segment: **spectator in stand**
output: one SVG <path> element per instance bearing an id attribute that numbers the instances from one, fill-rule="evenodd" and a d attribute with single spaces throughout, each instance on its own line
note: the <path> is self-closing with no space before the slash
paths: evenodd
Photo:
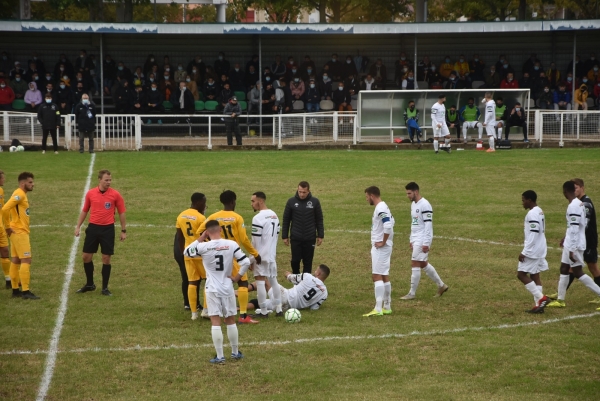
<path id="1" fill-rule="evenodd" d="M 42 103 L 43 99 L 41 93 L 37 88 L 37 84 L 34 82 L 29 82 L 29 88 L 25 94 L 24 99 L 26 105 L 25 112 L 37 112 L 38 106 Z"/>
<path id="2" fill-rule="evenodd" d="M 15 95 L 14 92 L 6 82 L 5 79 L 0 79 L 0 111 L 10 111 L 12 108 L 12 103 L 15 99 Z"/>
<path id="3" fill-rule="evenodd" d="M 512 73 L 508 73 L 507 75 L 501 82 L 500 88 L 503 89 L 516 89 L 520 88 L 518 83 L 514 78 L 514 74 Z"/>
<path id="4" fill-rule="evenodd" d="M 36 63 L 35 62 L 31 62 L 29 65 L 29 69 L 26 72 L 24 78 L 29 82 L 33 81 L 33 75 L 37 73 L 39 76 L 39 74 Z"/>
<path id="5" fill-rule="evenodd" d="M 162 79 L 159 83 L 159 89 L 164 99 L 171 99 L 172 94 L 177 86 L 175 82 L 171 79 L 170 72 L 166 71 L 163 74 L 163 81 Z"/>
<path id="6" fill-rule="evenodd" d="M 7 52 L 3 51 L 1 54 L 0 59 L 0 72 L 4 73 L 6 78 L 7 76 L 8 78 L 10 72 L 14 65 L 11 60 Z"/>
<path id="7" fill-rule="evenodd" d="M 526 71 L 532 76 L 535 78 L 539 76 L 540 73 L 544 71 L 542 66 L 540 62 L 538 60 L 534 65 L 532 71 Z"/>
<path id="8" fill-rule="evenodd" d="M 150 91 L 148 91 L 146 100 L 147 102 L 145 110 L 147 114 L 163 114 L 165 110 L 163 104 L 164 98 L 162 94 L 159 90 L 157 82 L 152 82 L 150 86 Z M 151 124 L 152 122 L 149 118 L 146 124 Z M 158 122 L 160 124 L 163 122 L 159 119 Z"/>
<path id="9" fill-rule="evenodd" d="M 134 97 L 134 90 L 131 88 L 128 80 L 122 79 L 123 80 L 118 80 L 119 84 L 115 97 L 115 108 L 116 113 L 128 114 L 131 111 Z"/>
<path id="10" fill-rule="evenodd" d="M 304 60 L 304 61 L 301 66 L 301 73 L 308 77 L 316 75 L 316 67 L 315 63 L 311 59 L 309 55 L 305 55 Z"/>
<path id="11" fill-rule="evenodd" d="M 150 90 L 151 86 L 153 83 L 157 83 L 157 80 L 154 74 L 153 73 L 149 73 L 148 76 L 148 78 L 145 85 L 145 90 L 148 92 Z"/>
<path id="12" fill-rule="evenodd" d="M 526 71 L 523 75 L 522 79 L 518 81 L 518 87 L 522 89 L 528 89 L 533 90 L 534 84 L 534 79 L 531 78 L 529 73 L 527 72 Z"/>
<path id="13" fill-rule="evenodd" d="M 90 73 L 90 70 L 94 69 L 94 66 L 91 60 L 87 55 L 87 53 L 85 49 L 81 49 L 79 57 L 75 60 L 75 64 L 74 66 L 76 71 L 82 71 L 84 75 L 84 76 L 89 77 Z"/>
<path id="14" fill-rule="evenodd" d="M 332 82 L 327 73 L 324 73 L 321 80 L 319 83 L 319 91 L 322 100 L 332 100 L 332 93 L 333 89 L 332 86 Z"/>
<path id="15" fill-rule="evenodd" d="M 291 95 L 292 97 L 292 101 L 299 100 L 303 100 L 306 89 L 304 83 L 298 75 L 294 77 L 294 78 L 290 85 Z"/>
<path id="16" fill-rule="evenodd" d="M 270 71 L 274 78 L 274 80 L 278 80 L 279 78 L 284 77 L 287 71 L 285 64 L 281 61 L 281 56 L 276 54 L 275 61 L 271 66 L 271 67 Z"/>
<path id="17" fill-rule="evenodd" d="M 418 62 L 417 69 L 417 80 L 420 81 L 426 81 L 425 73 L 430 70 L 432 64 L 428 56 L 424 56 L 422 60 Z"/>
<path id="18" fill-rule="evenodd" d="M 584 64 L 581 60 L 580 56 L 576 54 L 575 73 L 576 78 L 581 78 L 590 70 L 586 70 Z M 573 69 L 573 61 L 571 60 L 566 70 L 566 74 L 571 73 L 572 75 Z"/>
<path id="19" fill-rule="evenodd" d="M 15 61 L 14 64 L 14 68 L 11 69 L 9 73 L 9 76 L 11 80 L 14 80 L 17 74 L 19 74 L 23 79 L 25 75 L 25 71 L 21 68 L 21 65 L 19 61 Z"/>
<path id="20" fill-rule="evenodd" d="M 459 80 L 463 81 L 463 87 L 467 88 L 471 88 L 470 67 L 463 53 L 459 57 L 458 61 L 456 61 L 453 67 L 457 74 Z"/>
<path id="21" fill-rule="evenodd" d="M 63 78 L 59 83 L 59 87 L 55 89 L 56 95 L 56 99 L 59 110 L 62 115 L 66 115 L 71 113 L 72 108 L 74 104 L 74 96 L 73 92 L 71 88 Z"/>
<path id="22" fill-rule="evenodd" d="M 275 91 L 271 82 L 267 82 L 265 85 L 265 89 L 262 93 L 262 114 L 273 114 L 273 109 L 275 101 Z"/>
<path id="23" fill-rule="evenodd" d="M 497 73 L 496 68 L 495 66 L 492 66 L 489 71 L 485 73 L 485 88 L 490 89 L 495 89 L 500 87 L 501 78 L 500 77 L 499 73 Z"/>
<path id="24" fill-rule="evenodd" d="M 440 88 L 442 88 L 442 84 L 443 78 L 437 69 L 437 68 L 433 63 L 432 65 L 428 71 L 424 74 L 424 79 L 428 84 L 429 88 L 432 89 L 435 87 Z"/>
<path id="25" fill-rule="evenodd" d="M 309 87 L 306 94 L 306 108 L 307 112 L 320 112 L 320 105 L 321 97 L 318 88 L 314 79 L 309 80 Z"/>
<path id="26" fill-rule="evenodd" d="M 473 59 L 469 62 L 470 76 L 473 81 L 484 81 L 485 79 L 484 77 L 485 63 L 480 59 L 479 54 L 475 53 Z"/>
<path id="27" fill-rule="evenodd" d="M 132 107 L 131 109 L 134 114 L 140 115 L 145 113 L 145 105 L 147 104 L 147 100 L 142 85 L 135 85 L 135 90 L 133 94 L 132 103 Z"/>
<path id="28" fill-rule="evenodd" d="M 185 81 L 188 75 L 186 71 L 181 63 L 179 63 L 175 72 L 174 75 L 175 82 L 179 82 L 178 83 Z"/>
<path id="29" fill-rule="evenodd" d="M 28 89 L 28 85 L 26 81 L 23 80 L 21 73 L 16 73 L 15 76 L 14 80 L 10 83 L 15 95 L 16 99 L 23 99 Z"/>
<path id="30" fill-rule="evenodd" d="M 164 55 L 163 60 L 163 68 L 162 72 L 164 73 L 164 70 L 165 72 L 167 66 L 170 68 L 171 63 L 170 58 L 168 55 Z M 170 73 L 171 71 L 171 76 L 173 76 L 174 71 L 169 70 Z"/>
<path id="31" fill-rule="evenodd" d="M 37 72 L 34 72 L 31 77 L 31 81 L 36 82 L 36 84 L 38 84 L 39 78 L 39 76 Z"/>
<path id="32" fill-rule="evenodd" d="M 248 114 L 260 114 L 260 109 L 262 105 L 263 101 L 262 97 L 264 90 L 262 89 L 262 85 L 260 81 L 256 81 L 253 88 L 251 90 L 249 95 L 248 110 Z M 258 120 L 253 120 L 256 121 Z"/>
<path id="33" fill-rule="evenodd" d="M 375 80 L 371 74 L 367 74 L 365 78 L 361 83 L 361 90 L 369 91 L 378 89 L 377 85 Z"/>
<path id="34" fill-rule="evenodd" d="M 352 55 L 347 55 L 345 63 L 342 67 L 342 78 L 346 79 L 349 75 L 356 76 L 358 75 L 358 71 L 353 59 Z"/>
<path id="35" fill-rule="evenodd" d="M 592 85 L 593 85 L 587 77 L 588 76 L 584 76 L 581 81 L 576 84 L 580 86 L 582 84 L 588 85 L 588 89 L 590 89 L 589 86 Z"/>
<path id="36" fill-rule="evenodd" d="M 297 66 L 296 64 L 293 56 L 289 56 L 288 59 L 288 61 L 286 65 L 286 70 L 288 71 L 295 67 L 297 68 Z"/>
<path id="37" fill-rule="evenodd" d="M 345 87 L 353 100 L 356 100 L 358 97 L 358 93 L 360 90 L 360 84 L 358 80 L 359 79 L 356 79 L 354 74 L 350 75 L 349 75 L 345 82 Z"/>
<path id="38" fill-rule="evenodd" d="M 541 72 L 539 77 L 535 80 L 534 81 L 534 86 L 532 95 L 534 99 L 536 99 L 541 95 L 543 90 L 546 86 L 550 87 L 550 83 L 544 72 Z"/>
<path id="39" fill-rule="evenodd" d="M 202 91 L 205 101 L 217 101 L 217 86 L 213 78 L 214 77 L 208 77 L 206 84 L 204 86 Z"/>
<path id="40" fill-rule="evenodd" d="M 348 92 L 345 88 L 343 82 L 339 82 L 337 90 L 334 91 L 332 95 L 332 99 L 335 105 L 335 109 L 339 111 L 352 111 L 351 98 Z M 340 122 L 342 121 L 340 118 Z"/>
<path id="41" fill-rule="evenodd" d="M 216 82 L 218 78 L 218 77 L 214 71 L 213 67 L 209 66 L 207 66 L 204 75 L 205 76 L 205 80 L 208 81 L 208 78 L 211 77 Z"/>
<path id="42" fill-rule="evenodd" d="M 412 61 L 408 59 L 405 52 L 401 52 L 399 58 L 395 63 L 395 73 L 394 80 L 399 87 L 401 83 L 406 77 L 408 70 L 414 68 Z"/>
<path id="43" fill-rule="evenodd" d="M 179 85 L 172 95 L 171 102 L 173 105 L 173 112 L 180 114 L 193 114 L 195 107 L 195 102 L 193 96 L 189 90 L 187 90 L 186 82 L 184 81 L 179 83 Z"/>
<path id="44" fill-rule="evenodd" d="M 511 111 L 508 117 L 506 124 L 505 135 L 505 139 L 508 140 L 509 138 L 509 132 L 511 127 L 521 127 L 523 131 L 524 140 L 525 144 L 529 142 L 527 136 L 527 116 L 521 105 L 518 101 Z"/>
<path id="45" fill-rule="evenodd" d="M 155 57 L 153 54 L 149 54 L 147 57 L 143 67 L 143 71 L 146 76 L 148 76 L 150 72 L 157 72 L 158 70 L 158 64 L 155 59 Z"/>
<path id="46" fill-rule="evenodd" d="M 530 75 L 535 77 L 537 75 L 534 69 L 535 64 L 537 63 L 540 67 L 541 66 L 541 62 L 540 61 L 535 53 L 532 53 L 528 59 L 527 59 L 523 65 L 522 69 L 522 73 L 528 72 Z M 538 68 L 538 72 L 540 69 L 542 68 Z"/>
<path id="47" fill-rule="evenodd" d="M 573 76 L 571 72 L 567 73 L 566 82 L 566 90 L 570 93 L 572 93 L 573 89 L 573 84 L 574 84 L 573 80 Z"/>
<path id="48" fill-rule="evenodd" d="M 245 68 L 245 73 L 247 76 L 250 71 L 250 67 L 254 67 L 255 74 L 259 69 L 259 58 L 257 54 L 254 54 L 250 60 L 246 63 Z M 252 85 L 255 85 L 258 80 L 257 78 Z"/>
<path id="49" fill-rule="evenodd" d="M 553 109 L 553 94 L 550 90 L 549 86 L 547 85 L 546 85 L 541 92 L 538 97 L 537 103 L 540 109 L 545 110 L 549 110 Z"/>
<path id="50" fill-rule="evenodd" d="M 449 78 L 450 74 L 453 70 L 454 67 L 449 56 L 445 56 L 445 60 L 441 62 L 439 70 L 440 75 L 442 76 L 443 80 L 447 80 Z"/>
<path id="51" fill-rule="evenodd" d="M 285 80 L 288 82 L 292 82 L 294 78 L 298 76 L 299 78 L 299 71 L 297 66 L 295 65 L 291 65 L 287 71 L 285 76 Z"/>
<path id="52" fill-rule="evenodd" d="M 82 82 L 78 82 L 76 88 L 76 89 L 73 93 L 73 105 L 75 105 L 81 101 L 82 97 L 83 94 L 87 92 L 85 90 L 84 92 L 84 87 Z"/>
<path id="53" fill-rule="evenodd" d="M 600 65 L 597 63 L 593 65 L 593 67 L 587 72 L 587 76 L 588 80 L 592 82 L 596 82 L 600 81 Z"/>
<path id="54" fill-rule="evenodd" d="M 594 66 L 599 64 L 598 59 L 597 61 L 595 53 L 591 53 L 589 59 L 588 59 L 585 61 L 583 66 L 584 72 L 585 73 L 589 72 Z"/>
<path id="55" fill-rule="evenodd" d="M 561 80 L 561 76 L 560 72 L 556 67 L 555 61 L 550 63 L 550 67 L 545 73 L 545 74 L 549 81 L 550 87 L 550 88 L 554 90 L 560 81 Z"/>
<path id="56" fill-rule="evenodd" d="M 400 75 L 397 75 L 396 78 L 397 80 L 395 81 L 398 86 L 401 86 L 402 82 L 407 79 L 409 69 L 407 66 L 403 66 L 399 72 Z"/>
<path id="57" fill-rule="evenodd" d="M 402 81 L 402 90 L 418 90 L 419 88 L 417 83 L 414 78 L 414 74 L 413 71 L 409 71 L 407 74 L 406 78 Z"/>
<path id="58" fill-rule="evenodd" d="M 222 74 L 219 81 L 217 83 L 218 87 L 216 88 L 219 90 L 223 88 L 224 88 L 225 84 L 230 84 L 229 79 L 229 78 L 226 74 Z"/>
<path id="59" fill-rule="evenodd" d="M 58 101 L 56 93 L 54 86 L 52 82 L 47 82 L 45 87 L 46 89 L 44 93 L 43 92 L 44 98 L 46 94 L 49 93 L 51 94 L 53 99 L 53 103 L 58 104 Z"/>
<path id="60" fill-rule="evenodd" d="M 275 90 L 276 95 L 276 99 L 275 103 L 277 107 L 278 106 L 281 113 L 288 113 L 292 111 L 292 98 L 291 91 L 285 79 L 279 79 L 279 87 Z"/>
<path id="61" fill-rule="evenodd" d="M 197 79 L 195 79 L 197 84 L 202 84 L 204 81 L 204 76 L 206 69 L 206 64 L 202 61 L 202 57 L 200 55 L 196 55 L 194 59 L 189 62 L 186 69 L 189 76 L 196 75 Z"/>
<path id="62" fill-rule="evenodd" d="M 59 61 L 55 64 L 54 73 L 54 77 L 62 77 L 66 74 L 71 80 L 75 73 L 74 68 L 72 64 L 68 59 L 65 54 L 60 54 Z M 63 70 L 59 70 L 62 64 Z"/>
<path id="63" fill-rule="evenodd" d="M 506 77 L 509 73 L 513 73 L 514 76 L 514 70 L 511 65 L 510 67 L 509 61 L 505 58 L 504 62 L 502 66 L 501 70 L 499 70 L 500 75 L 502 79 L 506 78 Z"/>
<path id="64" fill-rule="evenodd" d="M 225 82 L 220 90 L 219 90 L 217 98 L 219 105 L 217 109 L 221 113 L 225 107 L 228 103 L 230 99 L 234 96 L 234 92 L 231 88 L 229 82 Z"/>
<path id="65" fill-rule="evenodd" d="M 161 81 L 161 77 L 164 75 L 161 73 L 160 74 L 159 68 L 157 65 L 153 65 L 151 69 L 146 75 L 149 77 L 152 75 L 155 79 L 157 83 L 157 84 Z"/>
<path id="66" fill-rule="evenodd" d="M 129 82 L 131 84 L 133 76 L 130 69 L 126 67 L 123 61 L 118 62 L 117 71 L 117 79 L 121 80 L 125 80 Z"/>
<path id="67" fill-rule="evenodd" d="M 245 90 L 248 90 L 253 89 L 256 84 L 256 82 L 259 82 L 259 78 L 257 72 L 256 73 L 257 69 L 253 66 L 255 65 L 250 65 L 248 71 L 245 75 Z"/>
<path id="68" fill-rule="evenodd" d="M 43 84 L 47 84 L 50 83 L 54 85 L 55 83 L 55 81 L 52 76 L 50 72 L 46 72 L 46 73 L 43 79 Z"/>
<path id="69" fill-rule="evenodd" d="M 446 114 L 446 123 L 448 128 L 451 135 L 453 129 L 456 133 L 456 138 L 460 140 L 460 117 L 457 111 L 456 105 L 451 105 L 449 109 Z"/>
<path id="70" fill-rule="evenodd" d="M 554 110 L 572 110 L 571 101 L 571 92 L 566 91 L 566 85 L 564 82 L 560 82 L 558 90 L 554 92 L 553 100 L 554 104 Z"/>
<path id="71" fill-rule="evenodd" d="M 464 83 L 458 79 L 458 74 L 454 71 L 452 71 L 449 76 L 447 81 L 444 84 L 444 89 L 464 89 Z"/>
<path id="72" fill-rule="evenodd" d="M 271 70 L 269 67 L 265 67 L 264 70 L 263 75 L 262 73 L 261 79 L 263 83 L 263 87 L 266 88 L 266 83 L 270 83 L 272 85 L 275 79 L 272 73 L 271 74 Z"/>
<path id="73" fill-rule="evenodd" d="M 171 70 L 171 68 L 170 64 L 166 63 L 165 65 L 164 63 L 162 70 L 162 74 L 163 76 L 167 74 L 167 72 L 170 76 L 171 80 L 175 83 L 174 78 L 174 71 Z"/>
<path id="74" fill-rule="evenodd" d="M 117 77 L 117 69 L 116 65 L 114 61 L 110 55 L 106 55 L 103 64 L 103 76 L 104 80 L 103 84 L 104 88 L 105 95 L 110 95 L 112 87 Z M 54 76 L 62 76 L 62 74 L 56 75 Z"/>
<path id="75" fill-rule="evenodd" d="M 58 77 L 58 82 L 63 81 L 69 86 L 71 85 L 71 81 L 75 78 L 74 77 L 70 77 L 67 73 L 63 73 L 62 75 Z"/>
<path id="76" fill-rule="evenodd" d="M 229 73 L 229 81 L 233 91 L 239 91 L 244 92 L 246 91 L 245 80 L 245 75 L 241 68 L 239 63 L 235 63 L 233 69 Z"/>
<path id="77" fill-rule="evenodd" d="M 139 84 L 143 87 L 145 84 L 145 75 L 142 71 L 142 70 L 141 66 L 137 66 L 134 71 L 133 74 L 132 78 L 135 86 L 137 86 L 137 82 L 135 81 L 139 81 Z"/>
<path id="78" fill-rule="evenodd" d="M 185 82 L 186 82 L 187 90 L 189 90 L 192 95 L 193 96 L 195 101 L 200 100 L 200 93 L 199 93 L 197 84 L 194 76 L 187 76 Z"/>
<path id="79" fill-rule="evenodd" d="M 370 67 L 369 73 L 374 79 L 377 85 L 378 89 L 386 89 L 387 77 L 387 71 L 385 66 L 382 62 L 381 58 L 378 58 L 375 64 Z"/>
<path id="80" fill-rule="evenodd" d="M 75 77 L 73 84 L 76 88 L 78 84 L 81 84 L 86 92 L 86 94 L 89 90 L 89 83 L 85 78 L 82 72 L 78 72 Z"/>
<path id="81" fill-rule="evenodd" d="M 587 111 L 588 109 L 587 101 L 588 95 L 588 88 L 586 84 L 582 84 L 579 88 L 580 89 L 575 90 L 574 102 L 575 110 L 583 110 Z"/>
<path id="82" fill-rule="evenodd" d="M 326 67 L 327 65 L 329 69 L 329 75 L 333 82 L 334 81 L 341 81 L 342 79 L 342 66 L 338 59 L 338 55 L 334 53 L 335 54 L 332 54 L 331 60 L 326 63 Z"/>

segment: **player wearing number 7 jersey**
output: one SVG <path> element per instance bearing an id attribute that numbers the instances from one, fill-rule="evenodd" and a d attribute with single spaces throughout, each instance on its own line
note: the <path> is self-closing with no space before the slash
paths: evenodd
<path id="1" fill-rule="evenodd" d="M 261 264 L 261 258 L 258 252 L 253 246 L 250 241 L 247 234 L 242 216 L 235 212 L 236 200 L 236 195 L 233 191 L 227 190 L 220 194 L 220 201 L 223 205 L 224 209 L 211 215 L 206 220 L 216 220 L 219 224 L 221 228 L 223 238 L 235 241 L 238 245 L 242 247 L 256 259 L 257 264 Z M 240 308 L 240 316 L 239 323 L 258 323 L 258 321 L 252 319 L 247 314 L 248 292 L 248 279 L 245 273 L 238 284 L 238 297 Z M 196 231 L 197 236 L 201 235 L 206 229 L 206 221 Z M 234 260 L 233 265 L 233 275 L 237 274 L 239 270 L 239 265 Z"/>

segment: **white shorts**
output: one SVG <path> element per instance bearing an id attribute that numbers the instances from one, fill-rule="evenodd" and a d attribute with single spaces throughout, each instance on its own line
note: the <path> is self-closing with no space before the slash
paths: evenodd
<path id="1" fill-rule="evenodd" d="M 467 129 L 472 128 L 477 128 L 480 123 L 481 122 L 475 121 L 467 121 L 463 122 L 463 127 L 466 127 Z"/>
<path id="2" fill-rule="evenodd" d="M 209 316 L 219 316 L 224 318 L 237 315 L 237 312 L 235 295 L 223 297 L 215 293 L 211 292 L 206 292 L 206 295 L 208 311 Z"/>
<path id="3" fill-rule="evenodd" d="M 284 311 L 290 308 L 289 304 L 288 295 L 288 289 L 280 285 L 281 297 L 282 308 Z M 273 292 L 273 288 L 271 288 L 268 292 L 268 298 L 266 301 L 265 305 L 266 309 L 271 311 L 275 310 L 274 299 Z"/>
<path id="4" fill-rule="evenodd" d="M 575 261 L 574 263 L 569 257 L 569 255 L 570 251 L 566 249 L 568 248 L 563 248 L 563 251 L 561 259 L 561 263 L 569 265 L 571 267 L 583 266 L 584 261 L 583 257 L 584 251 L 582 250 L 576 250 L 572 251 Z"/>
<path id="5" fill-rule="evenodd" d="M 423 244 L 413 244 L 413 247 L 411 259 L 413 261 L 427 261 L 428 259 L 428 251 L 427 253 L 423 252 L 422 248 Z"/>
<path id="6" fill-rule="evenodd" d="M 392 246 L 384 245 L 383 247 L 377 248 L 373 246 L 371 251 L 372 259 L 372 274 L 389 275 L 390 265 L 391 260 Z"/>
<path id="7" fill-rule="evenodd" d="M 495 125 L 494 126 L 492 122 L 491 124 L 487 124 L 485 127 L 486 132 L 487 136 L 491 136 L 495 137 L 496 136 Z"/>
<path id="8" fill-rule="evenodd" d="M 531 274 L 536 274 L 545 271 L 549 270 L 547 262 L 545 258 L 531 258 L 525 257 L 524 262 L 519 262 L 517 271 L 528 273 Z"/>
<path id="9" fill-rule="evenodd" d="M 276 262 L 263 262 L 260 264 L 256 264 L 255 263 L 253 273 L 254 271 L 254 276 L 261 276 L 270 277 L 277 276 L 277 267 Z"/>
<path id="10" fill-rule="evenodd" d="M 437 123 L 433 123 L 433 134 L 434 138 L 444 137 L 446 136 L 450 136 L 450 133 L 447 125 L 443 123 L 441 128 L 437 128 Z"/>
<path id="11" fill-rule="evenodd" d="M 499 124 L 503 124 L 501 125 L 505 126 L 505 124 L 503 120 L 497 120 L 493 122 L 489 125 L 492 125 L 495 129 Z"/>

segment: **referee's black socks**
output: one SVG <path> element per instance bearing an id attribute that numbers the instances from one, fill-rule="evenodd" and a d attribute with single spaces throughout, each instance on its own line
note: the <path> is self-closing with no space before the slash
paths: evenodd
<path id="1" fill-rule="evenodd" d="M 86 276 L 87 281 L 86 286 L 90 286 L 90 287 L 94 285 L 94 281 L 93 277 L 94 271 L 94 266 L 93 262 L 87 262 L 89 263 L 84 263 L 84 268 Z"/>
<path id="2" fill-rule="evenodd" d="M 110 277 L 111 268 L 111 264 L 103 264 L 102 269 L 102 288 L 103 290 L 108 288 L 109 279 Z"/>
<path id="3" fill-rule="evenodd" d="M 594 281 L 599 287 L 600 285 L 600 276 L 598 277 L 594 277 Z"/>

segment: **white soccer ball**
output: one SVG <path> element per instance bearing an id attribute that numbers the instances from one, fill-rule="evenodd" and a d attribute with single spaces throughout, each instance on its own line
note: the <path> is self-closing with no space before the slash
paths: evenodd
<path id="1" fill-rule="evenodd" d="M 299 310 L 297 309 L 291 308 L 293 309 L 288 309 L 285 314 L 285 321 L 289 323 L 296 323 L 300 322 L 301 318 L 301 314 Z"/>
<path id="2" fill-rule="evenodd" d="M 16 150 L 18 152 L 23 152 L 25 150 L 23 146 L 19 145 Z"/>
<path id="3" fill-rule="evenodd" d="M 15 146 L 10 146 L 9 151 L 12 152 L 17 152 L 17 147 Z"/>

